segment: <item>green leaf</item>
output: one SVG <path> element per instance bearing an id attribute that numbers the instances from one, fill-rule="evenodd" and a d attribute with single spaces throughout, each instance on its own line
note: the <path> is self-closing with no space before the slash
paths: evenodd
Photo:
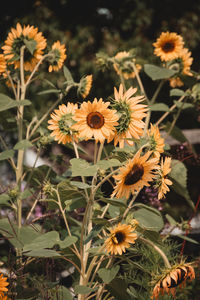
<path id="1" fill-rule="evenodd" d="M 4 111 L 11 108 L 18 106 L 17 103 L 17 101 L 12 99 L 6 95 L 1 93 L 0 94 L 0 111 Z"/>
<path id="2" fill-rule="evenodd" d="M 63 66 L 63 69 L 64 75 L 68 83 L 74 83 L 74 81 L 70 71 L 69 70 L 66 66 Z"/>
<path id="3" fill-rule="evenodd" d="M 178 72 L 176 71 L 171 69 L 167 69 L 162 67 L 160 67 L 150 64 L 145 64 L 144 66 L 144 70 L 147 75 L 153 80 L 156 80 L 169 78 Z"/>
<path id="4" fill-rule="evenodd" d="M 72 177 L 81 176 L 94 176 L 96 173 L 98 169 L 98 167 L 97 165 L 93 165 L 89 164 L 86 160 L 82 159 L 74 158 L 70 160 L 72 173 Z"/>
<path id="5" fill-rule="evenodd" d="M 57 231 L 50 231 L 50 232 L 43 234 L 38 237 L 37 236 L 34 240 L 33 238 L 32 241 L 30 244 L 26 244 L 23 249 L 23 253 L 24 252 L 32 250 L 35 250 L 47 248 L 52 248 L 55 244 L 59 244 L 60 240 L 59 235 Z"/>
<path id="6" fill-rule="evenodd" d="M 15 145 L 14 148 L 15 150 L 26 149 L 32 147 L 33 145 L 31 142 L 25 139 L 23 140 L 22 140 Z"/>
<path id="7" fill-rule="evenodd" d="M 51 257 L 55 257 L 60 256 L 60 254 L 54 250 L 44 249 L 40 249 L 36 250 L 33 250 L 22 254 L 26 255 L 24 256 L 33 257 L 44 257 L 46 258 Z"/>
<path id="8" fill-rule="evenodd" d="M 0 197 L 0 205 L 5 205 L 9 204 L 10 206 L 9 202 L 10 198 L 7 194 L 1 194 Z"/>
<path id="9" fill-rule="evenodd" d="M 57 94 L 61 92 L 61 90 L 57 89 L 47 89 L 49 90 L 44 90 L 40 92 L 37 93 L 37 95 L 42 95 L 52 93 L 56 93 Z"/>
<path id="10" fill-rule="evenodd" d="M 106 170 L 109 168 L 114 167 L 121 166 L 121 162 L 119 160 L 115 159 L 112 159 L 108 160 L 101 160 L 95 165 L 97 166 L 101 169 Z"/>
<path id="11" fill-rule="evenodd" d="M 32 55 L 33 55 L 35 50 L 36 50 L 37 42 L 33 39 L 30 40 L 24 39 L 24 42 L 27 48 Z"/>
<path id="12" fill-rule="evenodd" d="M 13 157 L 15 152 L 13 151 L 15 150 L 7 150 L 0 153 L 0 161 L 11 158 Z"/>
<path id="13" fill-rule="evenodd" d="M 162 103 L 156 103 L 154 104 L 149 106 L 150 110 L 153 111 L 164 111 L 168 112 L 169 110 L 169 108 L 166 104 Z"/>
<path id="14" fill-rule="evenodd" d="M 199 242 L 193 239 L 188 237 L 189 236 L 185 236 L 183 235 L 180 234 L 176 235 L 176 236 L 183 239 L 187 241 L 195 244 L 199 244 Z"/>
<path id="15" fill-rule="evenodd" d="M 78 294 L 87 294 L 91 293 L 94 289 L 93 289 L 89 287 L 80 285 L 76 285 L 74 289 L 75 293 Z"/>
<path id="16" fill-rule="evenodd" d="M 171 89 L 170 92 L 170 96 L 183 96 L 185 92 L 184 91 L 180 89 L 174 88 L 175 89 Z"/>
<path id="17" fill-rule="evenodd" d="M 122 300 L 122 299 L 126 300 L 130 300 L 132 299 L 127 292 L 128 285 L 127 280 L 125 280 L 118 278 L 114 278 L 106 287 L 107 289 L 111 294 L 114 298 L 116 300 Z"/>
<path id="18" fill-rule="evenodd" d="M 117 265 L 115 266 L 110 269 L 103 268 L 99 269 L 98 274 L 103 281 L 107 284 L 111 282 L 116 276 L 120 268 L 120 267 L 121 266 Z"/>
<path id="19" fill-rule="evenodd" d="M 153 231 L 159 231 L 163 228 L 164 224 L 161 214 L 157 211 L 151 211 L 145 208 L 141 208 L 134 212 L 133 213 L 133 217 L 139 222 L 139 226 Z"/>
<path id="20" fill-rule="evenodd" d="M 108 203 L 115 206 L 124 207 L 126 208 L 126 204 L 124 200 L 125 199 L 115 198 L 110 199 L 108 198 L 102 198 L 101 200 L 104 202 Z"/>
<path id="21" fill-rule="evenodd" d="M 58 287 L 60 288 L 56 288 L 56 292 L 54 296 L 53 300 L 73 300 L 73 298 L 71 292 L 65 287 L 63 286 Z"/>
<path id="22" fill-rule="evenodd" d="M 91 188 L 91 186 L 85 183 L 77 181 L 72 181 L 70 182 L 72 186 L 79 187 L 77 188 L 84 189 Z"/>
<path id="23" fill-rule="evenodd" d="M 58 243 L 61 249 L 63 249 L 71 246 L 71 245 L 76 243 L 78 239 L 77 237 L 73 236 L 70 236 L 66 237 L 63 241 L 59 241 L 59 243 Z"/>
<path id="24" fill-rule="evenodd" d="M 97 225 L 93 227 L 89 234 L 86 238 L 84 242 L 84 244 L 86 244 L 92 239 L 94 238 L 92 237 L 97 237 L 98 233 L 102 230 L 102 225 Z"/>
<path id="25" fill-rule="evenodd" d="M 32 105 L 32 102 L 30 100 L 24 99 L 25 100 L 20 100 L 16 102 L 17 106 L 27 106 Z"/>
<path id="26" fill-rule="evenodd" d="M 187 103 L 179 102 L 175 100 L 174 101 L 174 102 L 178 108 L 185 109 L 192 108 L 195 106 L 191 103 Z"/>
<path id="27" fill-rule="evenodd" d="M 181 129 L 176 126 L 173 126 L 173 128 L 170 132 L 170 136 L 171 136 L 178 141 L 182 143 L 183 143 L 187 141 L 187 139 L 183 133 Z M 170 130 L 171 126 L 171 122 L 168 121 L 165 126 L 165 130 L 166 132 Z"/>
<path id="28" fill-rule="evenodd" d="M 169 214 L 166 214 L 165 216 L 168 221 L 170 224 L 170 225 L 175 226 L 177 225 L 176 219 L 175 221 Z"/>

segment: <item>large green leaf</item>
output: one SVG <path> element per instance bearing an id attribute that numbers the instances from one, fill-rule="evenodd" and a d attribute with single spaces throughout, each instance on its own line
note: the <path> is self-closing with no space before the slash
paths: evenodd
<path id="1" fill-rule="evenodd" d="M 145 64 L 144 66 L 144 70 L 147 75 L 153 80 L 156 80 L 169 78 L 175 74 L 177 73 L 177 71 L 170 69 L 165 68 L 156 66 L 151 64 Z"/>
<path id="2" fill-rule="evenodd" d="M 103 268 L 99 269 L 98 274 L 103 281 L 107 284 L 111 282 L 116 276 L 120 268 L 120 267 L 121 266 L 117 265 L 115 266 L 114 266 L 110 269 Z"/>
<path id="3" fill-rule="evenodd" d="M 164 224 L 163 219 L 159 211 L 153 211 L 145 208 L 141 208 L 134 212 L 133 211 L 133 216 L 139 223 L 140 227 L 142 227 L 145 229 L 151 230 L 154 231 L 159 231 L 163 228 Z"/>
<path id="4" fill-rule="evenodd" d="M 13 157 L 15 152 L 13 151 L 15 150 L 7 150 L 0 153 L 0 161 L 3 160 L 8 159 Z"/>
<path id="5" fill-rule="evenodd" d="M 164 103 L 156 103 L 149 106 L 149 107 L 151 111 L 167 111 L 168 112 L 169 111 L 169 107 Z"/>
<path id="6" fill-rule="evenodd" d="M 22 140 L 15 145 L 14 148 L 15 150 L 26 149 L 32 147 L 33 145 L 31 142 L 25 139 Z"/>
<path id="7" fill-rule="evenodd" d="M 72 177 L 81 176 L 94 176 L 96 173 L 98 169 L 98 166 L 96 165 L 92 165 L 85 160 L 83 159 L 74 158 L 70 160 L 72 173 Z"/>
<path id="8" fill-rule="evenodd" d="M 64 75 L 69 85 L 70 84 L 74 82 L 74 81 L 70 71 L 69 70 L 66 66 L 63 66 L 63 69 Z"/>
<path id="9" fill-rule="evenodd" d="M 175 89 L 171 89 L 170 92 L 170 96 L 176 96 L 180 97 L 180 96 L 184 95 L 185 92 L 184 91 L 180 89 L 174 88 Z"/>
<path id="10" fill-rule="evenodd" d="M 56 292 L 54 296 L 53 300 L 73 300 L 73 298 L 71 292 L 65 287 L 63 286 L 58 287 L 60 288 L 56 288 Z"/>
<path id="11" fill-rule="evenodd" d="M 74 289 L 75 293 L 78 294 L 87 294 L 91 293 L 94 289 L 93 289 L 89 287 L 80 285 L 76 285 Z"/>
<path id="12" fill-rule="evenodd" d="M 47 248 L 52 248 L 55 244 L 59 244 L 60 240 L 59 235 L 57 231 L 50 231 L 50 232 L 43 234 L 38 237 L 37 236 L 34 240 L 33 238 L 32 241 L 30 244 L 26 244 L 23 249 L 23 252 L 34 250 L 42 249 Z"/>
<path id="13" fill-rule="evenodd" d="M 16 107 L 23 105 L 23 106 L 32 104 L 31 101 L 25 99 L 23 100 L 18 101 L 14 100 L 6 95 L 1 93 L 0 94 L 0 112 L 3 111 Z"/>
<path id="14" fill-rule="evenodd" d="M 114 167 L 121 166 L 121 162 L 119 160 L 115 159 L 111 159 L 107 160 L 101 160 L 95 165 L 97 166 L 101 169 L 106 170 L 109 168 Z"/>
<path id="15" fill-rule="evenodd" d="M 44 257 L 46 258 L 51 257 L 55 257 L 60 256 L 60 254 L 54 250 L 44 249 L 37 249 L 39 250 L 34 250 L 27 252 L 24 253 L 25 256 L 34 257 Z"/>
<path id="16" fill-rule="evenodd" d="M 58 244 L 59 244 L 60 248 L 63 249 L 69 247 L 73 244 L 75 244 L 78 239 L 77 237 L 73 236 L 69 236 L 67 237 L 63 240 L 60 240 Z"/>
<path id="17" fill-rule="evenodd" d="M 118 278 L 114 278 L 106 287 L 111 294 L 113 296 L 115 300 L 122 300 L 122 299 L 126 300 L 130 300 L 132 299 L 127 292 L 128 285 L 127 280 L 125 280 Z"/>
<path id="18" fill-rule="evenodd" d="M 1 194 L 0 197 L 0 205 L 8 205 L 6 204 L 11 205 L 9 204 L 10 196 L 9 198 L 8 194 Z"/>

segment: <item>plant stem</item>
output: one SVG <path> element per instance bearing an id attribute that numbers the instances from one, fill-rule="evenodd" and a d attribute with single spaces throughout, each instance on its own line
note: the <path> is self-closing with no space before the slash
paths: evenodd
<path id="1" fill-rule="evenodd" d="M 146 239 L 142 237 L 138 237 L 138 239 L 147 244 L 153 247 L 155 251 L 157 251 L 160 255 L 162 258 L 164 262 L 166 267 L 169 268 L 171 268 L 171 266 L 167 257 L 163 251 L 151 241 Z"/>
<path id="2" fill-rule="evenodd" d="M 136 67 L 134 62 L 132 62 L 133 64 L 134 73 L 135 73 L 138 84 L 142 93 L 145 97 L 147 102 L 149 103 L 149 100 L 146 93 L 140 77 L 139 74 L 139 73 Z"/>

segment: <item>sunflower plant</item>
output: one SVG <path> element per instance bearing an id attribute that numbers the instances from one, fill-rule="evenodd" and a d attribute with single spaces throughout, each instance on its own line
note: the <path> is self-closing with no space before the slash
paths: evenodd
<path id="1" fill-rule="evenodd" d="M 91 89 L 93 89 L 93 74 L 85 75 L 76 83 L 65 63 L 67 58 L 65 45 L 57 40 L 52 46 L 36 27 L 17 23 L 16 28 L 11 28 L 0 55 L 0 71 L 3 91 L 0 95 L 1 126 L 2 130 L 0 160 L 7 165 L 12 175 L 12 183 L 2 183 L 3 188 L 0 197 L 1 212 L 0 227 L 3 253 L 1 258 L 2 272 L 0 276 L 0 299 L 76 299 L 80 300 L 99 299 L 158 299 L 164 295 L 169 299 L 179 293 L 179 287 L 185 288 L 195 281 L 195 262 L 191 259 L 187 262 L 180 247 L 164 229 L 167 224 L 176 224 L 175 220 L 150 202 L 145 204 L 141 195 L 148 189 L 154 192 L 158 203 L 167 203 L 168 193 L 179 194 L 185 199 L 189 209 L 195 211 L 194 203 L 189 194 L 186 182 L 187 171 L 184 163 L 174 159 L 170 153 L 170 145 L 166 144 L 163 132 L 177 137 L 181 130 L 175 125 L 184 107 L 196 106 L 198 95 L 194 94 L 195 80 L 191 87 L 185 88 L 185 77 L 192 77 L 197 80 L 198 76 L 191 69 L 192 60 L 190 51 L 185 48 L 183 38 L 177 34 L 168 32 L 162 34 L 152 46 L 159 61 L 157 65 L 149 64 L 142 65 L 134 50 L 122 51 L 111 57 L 102 53 L 97 55 L 97 66 L 105 72 L 108 70 L 116 73 L 116 84 L 113 88 L 113 94 L 106 99 L 99 97 L 88 99 Z M 34 105 L 34 96 L 57 98 L 42 115 Z M 168 84 L 170 88 L 170 97 L 175 97 L 174 103 L 170 106 L 159 102 L 159 94 L 164 86 Z M 140 75 L 141 71 L 154 82 L 153 86 L 157 85 L 152 97 L 148 96 Z M 50 76 L 54 71 L 59 75 L 59 85 L 52 80 Z M 38 166 L 38 161 L 42 156 L 42 151 L 46 153 L 48 159 Z M 29 160 L 31 149 L 37 154 L 35 160 L 32 164 Z M 151 117 L 154 111 L 161 113 L 156 121 Z M 55 166 L 59 161 L 63 168 L 60 173 Z M 72 91 L 76 91 L 73 98 L 68 97 Z M 16 142 L 13 146 L 9 134 Z M 185 220 L 187 226 L 189 231 L 189 221 Z M 65 152 L 65 162 L 61 156 Z M 48 87 L 44 89 L 43 80 Z M 172 121 L 166 121 L 171 115 Z M 191 243 L 197 242 L 188 238 Z"/>

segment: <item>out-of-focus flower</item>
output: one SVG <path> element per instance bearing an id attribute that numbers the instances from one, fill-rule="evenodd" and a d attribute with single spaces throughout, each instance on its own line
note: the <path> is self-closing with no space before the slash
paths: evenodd
<path id="1" fill-rule="evenodd" d="M 77 91 L 79 95 L 80 95 L 84 98 L 86 98 L 88 95 L 91 89 L 92 85 L 93 78 L 92 75 L 88 75 L 83 77 L 82 77 L 79 84 L 78 89 L 78 91 Z"/>
<path id="2" fill-rule="evenodd" d="M 0 74 L 4 73 L 6 70 L 6 62 L 5 58 L 3 54 L 0 54 Z"/>
<path id="3" fill-rule="evenodd" d="M 11 29 L 5 42 L 5 45 L 2 46 L 4 53 L 5 58 L 9 64 L 14 64 L 15 69 L 20 67 L 20 51 L 22 46 L 25 46 L 24 55 L 24 69 L 27 71 L 32 71 L 36 65 L 38 61 L 43 57 L 43 51 L 46 47 L 46 40 L 43 36 L 41 32 L 38 32 L 38 28 L 29 25 L 22 27 L 18 22 L 16 28 L 11 28 Z"/>
<path id="4" fill-rule="evenodd" d="M 160 132 L 158 126 L 154 125 L 151 124 L 151 126 L 150 130 L 147 131 L 147 134 L 149 138 L 150 147 L 150 151 L 152 151 L 154 156 L 158 158 L 159 160 L 160 154 L 161 153 L 165 152 L 164 151 L 165 142 L 164 144 L 164 138 L 161 137 Z"/>
<path id="5" fill-rule="evenodd" d="M 122 255 L 122 253 L 126 251 L 127 250 L 125 249 L 130 247 L 130 244 L 134 244 L 136 239 L 137 239 L 137 234 L 133 232 L 134 230 L 134 228 L 130 225 L 123 224 L 119 223 L 114 227 L 108 230 L 110 231 L 109 236 L 105 241 L 104 245 L 107 252 L 113 254 L 118 255 L 116 254 Z"/>
<path id="6" fill-rule="evenodd" d="M 52 50 L 50 52 L 51 56 L 48 58 L 49 64 L 50 64 L 48 70 L 50 71 L 48 72 L 56 71 L 60 70 L 62 67 L 66 58 L 67 58 L 65 45 L 62 45 L 59 40 L 52 45 Z"/>
<path id="7" fill-rule="evenodd" d="M 142 156 L 141 155 L 141 150 L 139 150 L 132 159 L 129 159 L 125 166 L 121 167 L 119 170 L 119 174 L 113 176 L 116 181 L 116 185 L 113 192 L 111 196 L 112 197 L 116 196 L 118 198 L 124 197 L 128 199 L 131 193 L 133 194 L 138 191 L 145 186 L 149 186 L 149 182 L 153 181 L 155 177 L 154 170 L 159 168 L 157 164 L 159 159 L 155 158 L 149 158 L 153 152 L 149 151 Z"/>
<path id="8" fill-rule="evenodd" d="M 172 185 L 172 181 L 167 178 L 167 175 L 170 173 L 171 169 L 171 157 L 165 157 L 165 159 L 162 158 L 161 161 L 161 165 L 159 170 L 158 171 L 158 178 L 156 181 L 156 185 L 158 189 L 158 199 L 162 199 L 169 190 L 169 185 Z"/>
<path id="9" fill-rule="evenodd" d="M 130 145 L 134 145 L 132 139 L 139 139 L 142 135 L 145 124 L 142 119 L 146 116 L 147 105 L 139 103 L 145 100 L 143 96 L 133 96 L 138 89 L 130 87 L 125 93 L 123 90 L 123 86 L 121 83 L 118 92 L 116 88 L 114 88 L 114 101 L 111 107 L 116 110 L 119 116 L 118 126 L 116 128 L 117 130 L 114 135 L 110 137 L 111 141 L 114 137 L 114 143 L 115 147 L 119 142 L 119 147 L 122 148 L 124 147 L 124 143 L 126 142 Z"/>
<path id="10" fill-rule="evenodd" d="M 83 138 L 86 140 L 91 139 L 93 136 L 96 141 L 102 143 L 111 136 L 115 130 L 116 132 L 115 126 L 119 125 L 118 124 L 118 116 L 115 110 L 109 109 L 110 102 L 105 102 L 101 99 L 97 100 L 96 97 L 93 102 L 88 101 L 82 103 L 80 109 L 76 110 L 75 114 L 73 118 L 77 123 L 74 124 L 73 127 L 79 134 L 79 138 Z"/>
<path id="11" fill-rule="evenodd" d="M 133 78 L 136 76 L 133 65 L 134 63 L 137 70 L 138 73 L 141 69 L 142 68 L 140 64 L 136 64 L 135 62 L 135 58 L 132 58 L 132 57 L 129 52 L 125 51 L 121 51 L 123 52 L 118 52 L 114 57 L 114 62 L 113 66 L 118 75 L 122 76 L 126 79 Z"/>
<path id="12" fill-rule="evenodd" d="M 153 45 L 155 47 L 154 52 L 155 55 L 161 57 L 159 58 L 163 61 L 169 61 L 175 59 L 180 56 L 181 52 L 183 51 L 183 47 L 184 43 L 183 39 L 181 36 L 174 32 L 170 32 L 166 31 L 168 32 L 162 32 L 160 36 Z"/>
<path id="13" fill-rule="evenodd" d="M 4 292 L 7 292 L 8 291 L 7 287 L 9 284 L 7 281 L 7 277 L 3 277 L 5 276 L 2 274 L 0 276 L 0 295 L 3 296 L 4 296 Z"/>

